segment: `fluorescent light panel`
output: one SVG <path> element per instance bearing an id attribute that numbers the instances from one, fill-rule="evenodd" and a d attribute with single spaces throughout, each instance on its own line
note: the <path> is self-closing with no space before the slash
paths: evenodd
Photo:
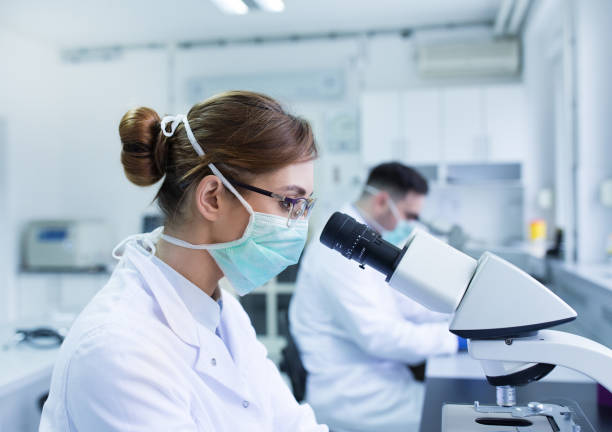
<path id="1" fill-rule="evenodd" d="M 253 0 L 257 5 L 261 9 L 268 12 L 281 12 L 285 9 L 284 0 Z"/>
<path id="2" fill-rule="evenodd" d="M 242 15 L 248 13 L 248 6 L 241 0 L 211 0 L 222 12 L 227 14 Z"/>

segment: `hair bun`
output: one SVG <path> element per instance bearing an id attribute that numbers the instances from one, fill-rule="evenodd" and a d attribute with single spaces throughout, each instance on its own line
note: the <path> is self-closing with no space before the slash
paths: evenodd
<path id="1" fill-rule="evenodd" d="M 152 109 L 145 107 L 130 109 L 122 118 L 119 127 L 119 133 L 122 144 L 121 161 L 127 178 L 133 183 L 139 186 L 149 186 L 160 180 L 165 173 L 166 160 L 165 137 L 161 132 L 159 115 Z"/>

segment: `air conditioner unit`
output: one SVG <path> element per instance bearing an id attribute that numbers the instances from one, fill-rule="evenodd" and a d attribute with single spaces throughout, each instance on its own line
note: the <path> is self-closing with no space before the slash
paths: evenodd
<path id="1" fill-rule="evenodd" d="M 518 40 L 486 40 L 479 40 L 455 42 L 429 42 L 417 46 L 417 68 L 420 75 L 425 78 L 483 76 L 514 76 L 520 73 L 520 48 Z"/>

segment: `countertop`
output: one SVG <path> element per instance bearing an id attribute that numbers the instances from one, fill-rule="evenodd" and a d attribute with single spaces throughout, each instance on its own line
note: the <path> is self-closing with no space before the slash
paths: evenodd
<path id="1" fill-rule="evenodd" d="M 512 246 L 502 246 L 472 243 L 468 243 L 465 248 L 465 252 L 477 259 L 484 251 L 489 251 L 509 261 L 524 270 L 539 277 L 544 277 L 546 272 L 545 268 L 548 265 L 576 276 L 588 282 L 606 289 L 612 291 L 612 263 L 581 264 L 567 263 L 561 260 L 535 256 L 531 252 L 529 244 L 523 243 Z"/>
<path id="2" fill-rule="evenodd" d="M 60 348 L 43 349 L 34 348 L 25 344 L 21 344 L 16 346 L 5 349 L 0 348 L 0 398 L 4 397 L 9 394 L 29 384 L 30 383 L 48 376 L 50 378 L 55 361 Z"/>
<path id="3" fill-rule="evenodd" d="M 592 283 L 608 290 L 612 292 L 612 264 L 580 264 L 566 263 L 564 262 L 551 260 L 550 262 L 552 266 L 558 269 L 572 274 L 588 282 Z"/>

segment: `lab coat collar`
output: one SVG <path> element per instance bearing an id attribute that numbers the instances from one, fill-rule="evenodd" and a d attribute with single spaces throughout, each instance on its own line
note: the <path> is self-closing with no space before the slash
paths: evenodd
<path id="1" fill-rule="evenodd" d="M 152 262 L 150 253 L 137 243 L 130 243 L 125 246 L 124 252 L 125 256 L 137 269 L 144 281 L 151 291 L 162 312 L 171 330 L 184 342 L 195 347 L 199 347 L 199 339 L 196 322 L 176 291 L 166 278 L 158 266 Z"/>
<path id="2" fill-rule="evenodd" d="M 244 400 L 253 401 L 253 397 L 241 375 L 237 365 L 239 358 L 232 359 L 221 338 L 207 328 L 197 325 L 195 320 L 171 284 L 160 269 L 151 259 L 151 253 L 145 249 L 137 242 L 131 242 L 125 245 L 124 253 L 126 258 L 134 265 L 149 288 L 160 308 L 170 328 L 182 341 L 198 350 L 194 370 L 213 379 Z M 232 352 L 238 352 L 237 347 Z"/>
<path id="3" fill-rule="evenodd" d="M 177 293 L 187 308 L 191 313 L 194 319 L 211 332 L 215 333 L 220 324 L 221 312 L 221 298 L 216 301 L 166 263 L 154 255 L 152 259 L 157 267 L 161 270 L 166 279 Z"/>

